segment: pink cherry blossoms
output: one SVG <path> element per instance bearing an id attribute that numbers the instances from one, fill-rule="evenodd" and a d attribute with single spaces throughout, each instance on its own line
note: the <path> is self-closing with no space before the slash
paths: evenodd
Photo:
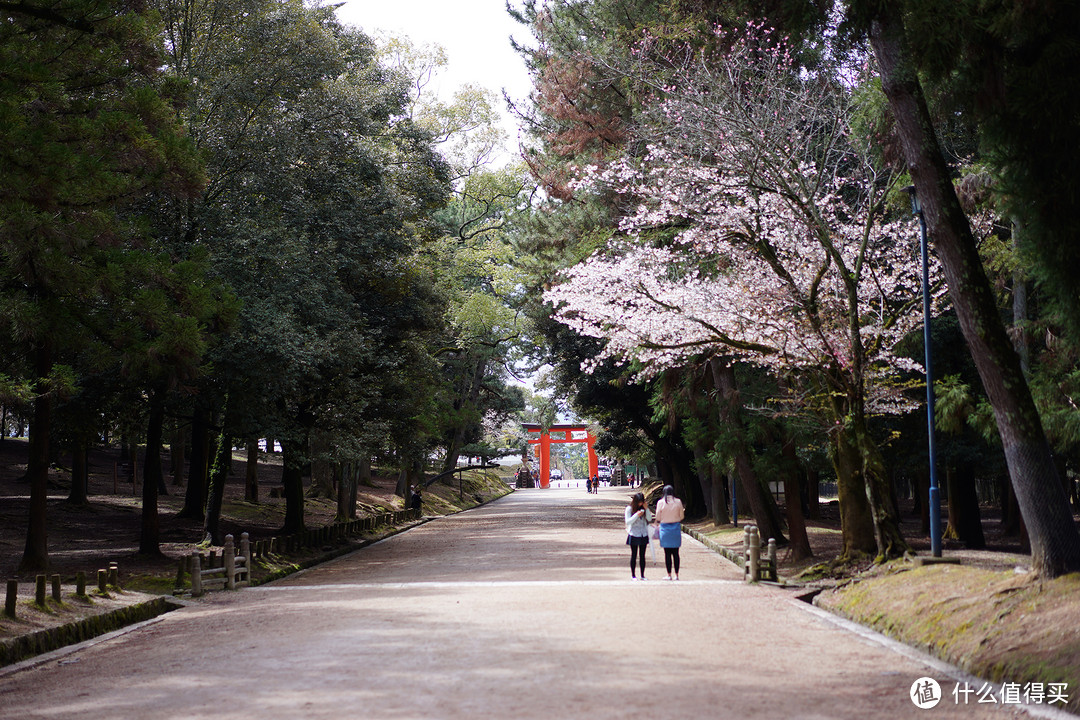
<path id="1" fill-rule="evenodd" d="M 602 353 L 582 367 L 587 371 L 608 358 L 639 361 L 646 375 L 711 354 L 734 356 L 778 370 L 824 372 L 836 389 L 863 395 L 877 411 L 903 410 L 911 405 L 884 380 L 899 370 L 919 369 L 916 364 L 891 352 L 899 339 L 921 325 L 916 225 L 907 216 L 896 222 L 882 221 L 882 202 L 892 180 L 878 173 L 869 156 L 849 141 L 847 88 L 798 72 L 780 47 L 766 55 L 738 46 L 715 63 L 696 55 L 686 55 L 675 82 L 664 82 L 662 97 L 634 130 L 649 143 L 641 158 L 626 157 L 603 170 L 589 169 L 577 186 L 579 192 L 604 189 L 621 194 L 629 209 L 610 244 L 567 272 L 544 296 L 556 309 L 556 317 L 579 333 L 608 340 Z"/>

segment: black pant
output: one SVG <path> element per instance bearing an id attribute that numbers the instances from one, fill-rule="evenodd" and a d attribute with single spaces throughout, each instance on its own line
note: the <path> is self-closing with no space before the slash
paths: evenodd
<path id="1" fill-rule="evenodd" d="M 665 564 L 668 575 L 671 575 L 674 567 L 674 574 L 678 576 L 680 564 L 679 548 L 664 548 L 665 554 Z"/>
<path id="2" fill-rule="evenodd" d="M 641 545 L 639 546 L 631 545 L 631 556 L 630 567 L 632 576 L 635 576 L 635 561 L 637 561 L 640 568 L 640 576 L 644 578 L 645 562 L 645 551 L 648 545 Z"/>

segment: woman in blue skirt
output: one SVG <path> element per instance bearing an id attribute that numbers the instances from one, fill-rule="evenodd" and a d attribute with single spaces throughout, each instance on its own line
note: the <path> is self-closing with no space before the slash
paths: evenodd
<path id="1" fill-rule="evenodd" d="M 684 518 L 685 512 L 683 504 L 674 494 L 674 488 L 668 484 L 663 490 L 663 496 L 657 503 L 655 518 L 659 525 L 659 540 L 665 554 L 665 564 L 667 572 L 667 580 L 678 580 L 680 565 L 679 549 L 681 545 L 681 522 Z"/>

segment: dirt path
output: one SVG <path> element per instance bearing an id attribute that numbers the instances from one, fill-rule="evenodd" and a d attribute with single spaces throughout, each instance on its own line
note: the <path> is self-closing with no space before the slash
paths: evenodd
<path id="1" fill-rule="evenodd" d="M 843 629 L 775 590 L 744 585 L 736 569 L 689 538 L 684 542 L 682 581 L 661 582 L 662 567 L 649 566 L 647 582 L 630 582 L 621 518 L 626 491 L 612 488 L 592 497 L 581 491 L 521 491 L 477 510 L 436 520 L 341 559 L 264 587 L 217 594 L 126 634 L 0 678 L 0 718 L 333 718 L 355 714 L 370 718 L 618 718 L 651 715 L 668 718 L 894 718 L 922 716 L 907 696 L 912 683 L 922 675 L 937 677 L 948 693 L 954 683 L 917 660 L 906 658 Z M 1009 717 L 1016 711 L 956 706 L 949 695 L 927 718 Z"/>

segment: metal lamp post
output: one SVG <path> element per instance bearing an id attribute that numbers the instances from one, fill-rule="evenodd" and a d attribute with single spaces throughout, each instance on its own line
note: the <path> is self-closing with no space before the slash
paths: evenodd
<path id="1" fill-rule="evenodd" d="M 929 458 L 929 508 L 931 547 L 933 557 L 938 558 L 942 556 L 942 536 L 940 512 L 940 494 L 936 472 L 935 433 L 935 410 L 934 383 L 931 347 L 931 309 L 929 283 L 927 234 L 925 221 L 914 185 L 906 188 L 911 197 L 913 214 L 918 217 L 920 229 L 920 244 L 924 325 L 925 371 L 927 398 L 928 450 Z"/>

